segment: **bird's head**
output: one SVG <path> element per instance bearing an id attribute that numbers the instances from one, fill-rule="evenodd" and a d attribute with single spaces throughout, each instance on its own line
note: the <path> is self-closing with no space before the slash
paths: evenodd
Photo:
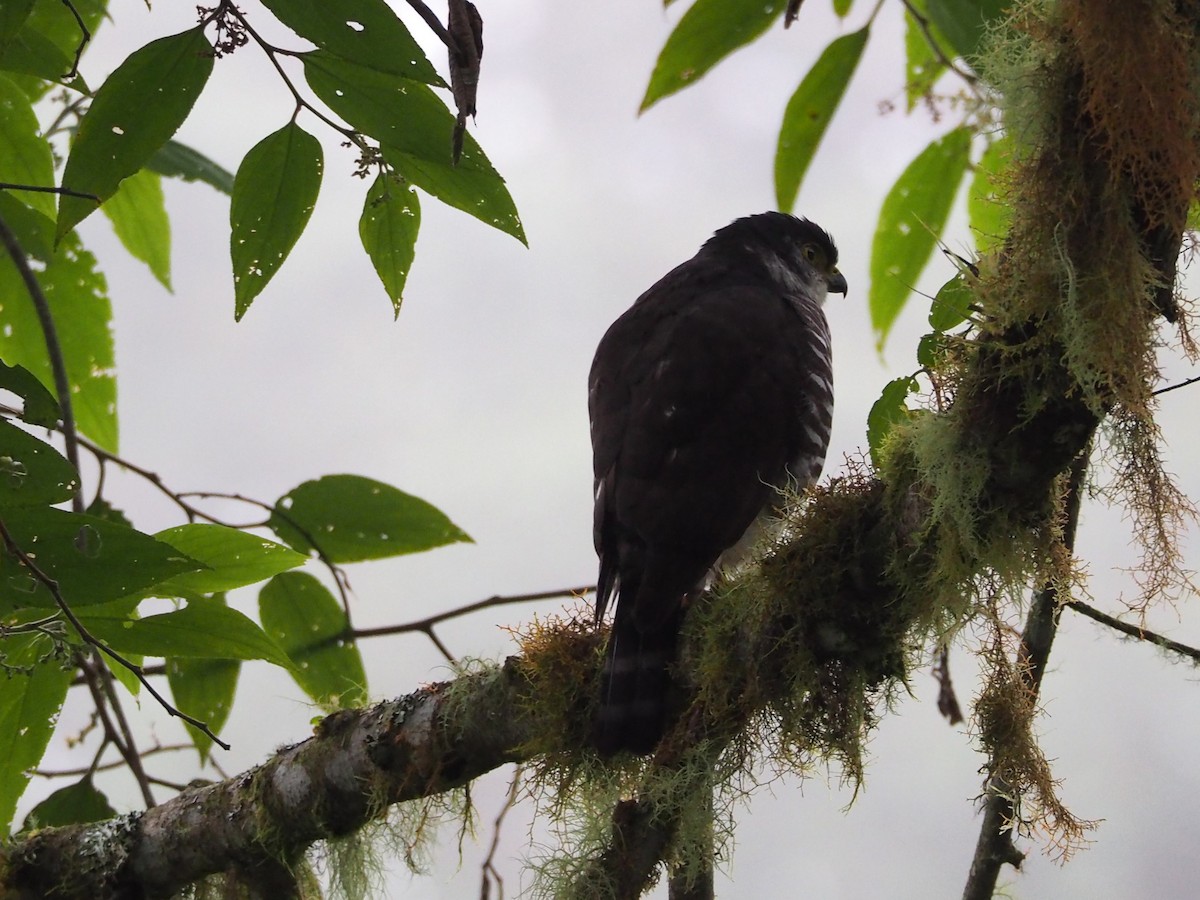
<path id="1" fill-rule="evenodd" d="M 812 221 L 780 212 L 766 212 L 738 219 L 716 232 L 704 247 L 737 259 L 738 263 L 760 266 L 773 283 L 785 294 L 806 296 L 821 304 L 829 293 L 847 294 L 847 281 L 837 267 L 838 252 L 832 237 Z"/>

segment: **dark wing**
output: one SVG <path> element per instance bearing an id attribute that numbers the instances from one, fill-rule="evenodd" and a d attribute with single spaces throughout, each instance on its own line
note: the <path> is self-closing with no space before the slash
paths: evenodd
<path id="1" fill-rule="evenodd" d="M 632 604 L 634 618 L 648 628 L 673 616 L 684 595 L 696 587 L 724 550 L 736 543 L 789 476 L 789 466 L 816 442 L 822 459 L 829 429 L 813 429 L 814 415 L 828 407 L 828 332 L 818 306 L 806 311 L 766 285 L 728 283 L 723 272 L 706 272 L 699 258 L 676 269 L 648 291 L 611 327 L 598 348 L 589 382 L 596 486 L 596 542 L 601 561 L 600 612 L 619 581 L 623 605 Z"/>

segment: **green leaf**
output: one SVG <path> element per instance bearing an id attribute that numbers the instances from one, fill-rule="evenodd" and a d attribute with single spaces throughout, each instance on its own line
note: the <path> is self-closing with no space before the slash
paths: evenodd
<path id="1" fill-rule="evenodd" d="M 849 13 L 852 6 L 853 0 L 833 0 L 833 8 L 836 15 L 840 18 L 845 18 Z"/>
<path id="2" fill-rule="evenodd" d="M 304 564 L 306 556 L 280 544 L 244 531 L 216 524 L 197 523 L 179 526 L 157 533 L 154 537 L 193 559 L 205 564 L 207 568 L 178 575 L 159 585 L 165 596 L 174 596 L 170 591 L 181 590 L 180 596 L 226 591 L 265 580 L 279 573 Z"/>
<path id="3" fill-rule="evenodd" d="M 968 191 L 967 208 L 970 226 L 975 238 L 976 247 L 981 255 L 1001 246 L 1008 232 L 1012 214 L 1011 207 L 998 192 L 999 177 L 1010 163 L 1011 141 L 1005 136 L 989 144 L 978 163 Z"/>
<path id="4" fill-rule="evenodd" d="M 170 223 L 166 210 L 160 175 L 144 168 L 122 181 L 116 193 L 103 204 L 102 210 L 111 221 L 115 233 L 130 254 L 147 265 L 155 277 L 167 290 L 171 291 L 170 272 Z"/>
<path id="5" fill-rule="evenodd" d="M 62 595 L 76 610 L 138 593 L 174 575 L 199 568 L 201 563 L 189 559 L 174 548 L 145 534 L 103 519 L 51 508 L 13 509 L 4 512 L 3 520 L 18 547 L 31 556 L 42 571 L 57 582 Z M 0 554 L 0 606 L 51 608 L 56 604 L 48 590 L 16 557 Z"/>
<path id="6" fill-rule="evenodd" d="M 457 166 L 450 156 L 455 117 L 429 86 L 411 80 L 374 71 L 317 51 L 302 55 L 307 82 L 318 97 L 355 129 L 379 141 L 384 160 L 420 189 L 525 243 L 523 227 L 514 204 L 503 181 L 470 133 L 464 135 L 463 152 Z"/>
<path id="7" fill-rule="evenodd" d="M 50 445 L 17 427 L 4 419 L 0 419 L 0 512 L 15 507 L 36 507 L 60 503 L 70 499 L 79 488 L 78 476 L 71 464 Z"/>
<path id="8" fill-rule="evenodd" d="M 29 770 L 38 764 L 52 735 L 55 723 L 73 676 L 73 670 L 63 668 L 61 662 L 53 656 L 53 645 L 45 636 L 33 634 L 9 634 L 4 639 L 5 668 L 0 693 L 0 831 L 7 833 L 18 801 L 29 779 Z"/>
<path id="9" fill-rule="evenodd" d="M 944 284 L 932 301 L 928 320 L 931 327 L 938 332 L 945 332 L 956 327 L 968 318 L 971 312 L 970 307 L 974 299 L 973 293 L 964 275 L 960 273 Z"/>
<path id="10" fill-rule="evenodd" d="M 177 707 L 207 725 L 215 734 L 219 734 L 227 720 L 234 700 L 242 663 L 236 660 L 217 659 L 169 658 L 166 661 L 166 674 Z M 203 762 L 208 758 L 213 742 L 207 734 L 185 722 L 186 729 Z"/>
<path id="11" fill-rule="evenodd" d="M 187 658 L 168 657 L 165 662 L 166 673 L 176 707 L 206 724 L 215 733 L 219 734 L 227 720 L 233 704 L 241 668 L 240 660 Z M 205 732 L 184 723 L 202 761 L 207 760 L 213 741 Z M 215 596 L 204 602 L 223 606 L 227 605 L 223 596 Z"/>
<path id="12" fill-rule="evenodd" d="M 928 31 L 933 40 L 939 40 L 940 34 L 934 24 L 928 21 L 928 15 L 924 0 L 911 0 L 912 9 L 906 8 L 905 19 L 906 85 L 907 111 L 912 112 L 918 102 L 929 93 L 939 77 L 946 70 L 946 66 L 930 45 L 929 40 L 913 14 L 912 8 L 925 17 Z"/>
<path id="13" fill-rule="evenodd" d="M 922 336 L 918 343 L 916 354 L 918 365 L 928 369 L 933 369 L 939 366 L 949 347 L 949 341 L 944 333 L 934 332 Z"/>
<path id="14" fill-rule="evenodd" d="M 227 195 L 233 194 L 234 175 L 218 164 L 196 150 L 174 140 L 170 140 L 157 150 L 147 163 L 146 168 L 165 176 L 192 182 L 197 181 L 205 183 Z"/>
<path id="15" fill-rule="evenodd" d="M 240 320 L 254 300 L 281 266 L 306 226 L 316 202 L 322 179 L 323 152 L 317 139 L 292 122 L 257 143 L 244 158 L 235 177 L 231 206 L 231 253 L 235 292 L 235 319 Z"/>
<path id="16" fill-rule="evenodd" d="M 274 577 L 261 591 L 259 597 L 260 618 L 265 631 L 281 645 L 295 663 L 293 679 L 319 705 L 338 708 L 363 705 L 367 702 L 366 677 L 360 653 L 355 644 L 339 637 L 345 634 L 349 625 L 345 612 L 337 600 L 316 578 L 304 573 L 287 573 Z"/>
<path id="17" fill-rule="evenodd" d="M 789 100 L 782 122 L 775 161 L 775 184 L 778 209 L 792 211 L 805 174 L 829 123 L 839 104 L 862 55 L 870 30 L 865 27 L 859 31 L 838 38 L 827 47 Z"/>
<path id="18" fill-rule="evenodd" d="M 951 44 L 957 54 L 972 61 L 989 24 L 1004 15 L 1006 8 L 1012 5 L 1013 0 L 926 0 L 930 17 Z"/>
<path id="19" fill-rule="evenodd" d="M 118 815 L 107 799 L 106 795 L 97 789 L 88 775 L 73 785 L 57 790 L 34 807 L 24 821 L 22 831 L 31 831 L 37 828 L 56 827 L 102 821 Z"/>
<path id="20" fill-rule="evenodd" d="M 77 428 L 108 451 L 117 452 L 118 433 L 111 310 L 105 279 L 95 268 L 95 258 L 83 248 L 76 235 L 65 239 L 38 278 L 52 312 L 70 383 Z M 43 331 L 25 285 L 8 255 L 0 253 L 0 310 L 5 326 L 0 332 L 0 357 L 11 365 L 20 365 L 31 371 L 57 398 Z"/>
<path id="21" fill-rule="evenodd" d="M 40 128 L 29 98 L 11 79 L 0 76 L 0 182 L 46 187 L 55 187 L 53 159 L 49 143 L 40 133 Z M 54 195 L 50 193 L 13 191 L 13 195 L 42 214 L 53 218 L 55 214 Z"/>
<path id="22" fill-rule="evenodd" d="M 960 127 L 930 144 L 901 174 L 884 200 L 873 242 L 870 266 L 871 279 L 869 301 L 872 323 L 877 335 L 877 347 L 881 350 L 889 331 L 926 264 L 943 229 L 951 206 L 967 166 L 971 133 L 966 127 Z"/>
<path id="23" fill-rule="evenodd" d="M 381 172 L 368 190 L 359 224 L 360 239 L 392 303 L 395 315 L 399 315 L 404 285 L 415 256 L 415 244 L 420 224 L 420 208 L 417 193 L 398 181 Z"/>
<path id="24" fill-rule="evenodd" d="M 52 428 L 56 426 L 61 414 L 57 401 L 47 388 L 28 370 L 20 366 L 9 366 L 0 360 L 0 389 L 8 390 L 20 397 L 25 402 L 21 418 L 29 424 Z"/>
<path id="25" fill-rule="evenodd" d="M 383 558 L 428 550 L 451 543 L 472 540 L 441 512 L 424 501 L 381 482 L 355 475 L 330 475 L 301 485 L 279 499 L 268 523 L 280 538 L 301 552 L 312 552 L 318 547 L 331 562 L 338 563 Z"/>
<path id="26" fill-rule="evenodd" d="M 32 10 L 36 0 L 6 0 L 0 7 L 0 52 L 24 25 Z"/>
<path id="27" fill-rule="evenodd" d="M 19 200 L 13 195 L 17 192 L 0 191 L 0 215 L 13 232 L 25 253 L 43 262 L 48 261 L 53 255 L 54 220 Z"/>
<path id="28" fill-rule="evenodd" d="M 92 194 L 104 202 L 115 193 L 121 181 L 139 171 L 185 121 L 213 68 L 213 51 L 200 25 L 188 31 L 159 39 L 132 53 L 101 85 L 78 128 L 63 174 L 63 186 L 75 191 Z M 60 240 L 98 206 L 85 198 L 63 196 L 60 200 L 56 237 Z"/>
<path id="29" fill-rule="evenodd" d="M 119 509 L 111 505 L 103 496 L 97 495 L 88 506 L 85 512 L 89 515 L 130 528 L 134 527 L 132 521 Z"/>
<path id="30" fill-rule="evenodd" d="M 337 4 L 315 0 L 263 0 L 264 4 L 286 25 L 302 37 L 334 55 L 372 69 L 417 80 L 442 88 L 445 84 L 406 27 L 384 0 L 338 0 Z"/>
<path id="31" fill-rule="evenodd" d="M 261 659 L 287 669 L 293 665 L 283 650 L 248 617 L 213 598 L 202 598 L 189 601 L 184 609 L 121 622 L 110 618 L 91 618 L 83 610 L 78 617 L 93 634 L 117 652 L 134 652 L 150 657 L 177 657 L 244 660 Z"/>
<path id="32" fill-rule="evenodd" d="M 643 112 L 659 100 L 692 84 L 726 56 L 763 34 L 786 8 L 786 0 L 763 0 L 759 3 L 742 0 L 697 0 L 682 17 L 668 38 L 658 57 L 639 111 Z"/>
<path id="33" fill-rule="evenodd" d="M 881 464 L 881 450 L 888 435 L 897 424 L 906 421 L 911 414 L 906 405 L 906 397 L 919 388 L 917 380 L 911 376 L 903 376 L 889 382 L 873 405 L 868 416 L 868 442 L 873 464 L 878 468 Z"/>
<path id="34" fill-rule="evenodd" d="M 31 24 L 27 24 L 13 36 L 0 54 L 0 69 L 17 75 L 32 76 L 39 80 L 35 83 L 28 83 L 29 79 L 18 79 L 19 85 L 30 99 L 38 99 L 48 87 L 43 82 L 67 83 L 66 76 L 72 65 L 72 59 L 41 31 Z"/>

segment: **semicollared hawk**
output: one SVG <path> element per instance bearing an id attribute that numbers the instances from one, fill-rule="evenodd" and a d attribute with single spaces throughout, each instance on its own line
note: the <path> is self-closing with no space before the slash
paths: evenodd
<path id="1" fill-rule="evenodd" d="M 675 268 L 649 289 L 608 329 L 596 352 L 589 378 L 589 409 L 594 462 L 594 540 L 600 563 L 596 603 L 597 623 L 615 597 L 615 618 L 608 644 L 600 702 L 592 726 L 592 742 L 601 754 L 652 752 L 665 731 L 671 667 L 685 609 L 716 573 L 743 560 L 761 529 L 778 514 L 783 488 L 803 489 L 816 481 L 823 467 L 832 424 L 833 398 L 830 334 L 822 306 L 829 292 L 846 294 L 847 284 L 837 267 L 837 250 L 831 237 L 813 222 L 776 211 L 741 218 L 716 232 L 692 259 Z"/>

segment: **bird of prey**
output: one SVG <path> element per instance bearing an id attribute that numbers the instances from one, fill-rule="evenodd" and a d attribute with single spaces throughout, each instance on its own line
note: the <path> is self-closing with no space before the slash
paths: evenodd
<path id="1" fill-rule="evenodd" d="M 822 306 L 828 292 L 846 294 L 846 280 L 837 267 L 837 250 L 831 237 L 813 222 L 777 211 L 743 217 L 716 232 L 699 251 L 652 286 L 611 326 L 599 344 L 589 376 L 589 409 L 594 462 L 594 540 L 600 563 L 596 601 L 597 624 L 615 596 L 616 604 L 591 742 L 602 755 L 652 752 L 665 731 L 670 675 L 686 606 L 717 573 L 743 560 L 757 536 L 777 516 L 783 489 L 809 487 L 820 475 L 830 436 L 833 406 L 830 336 Z"/>

